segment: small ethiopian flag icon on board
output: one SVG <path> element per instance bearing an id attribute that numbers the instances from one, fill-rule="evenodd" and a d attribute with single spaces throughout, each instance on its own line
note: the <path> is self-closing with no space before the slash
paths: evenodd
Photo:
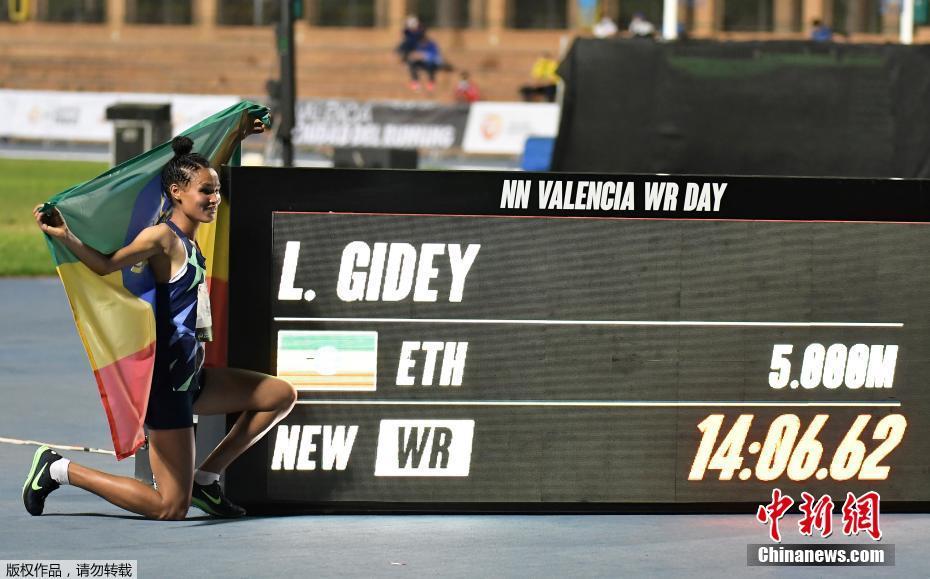
<path id="1" fill-rule="evenodd" d="M 377 331 L 317 331 L 283 330 L 278 332 L 277 365 L 277 375 L 290 382 L 300 391 L 344 391 L 351 392 L 376 390 L 377 364 Z"/>

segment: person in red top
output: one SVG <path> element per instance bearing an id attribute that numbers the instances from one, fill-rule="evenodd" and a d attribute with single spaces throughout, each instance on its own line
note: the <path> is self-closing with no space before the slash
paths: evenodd
<path id="1" fill-rule="evenodd" d="M 456 102 L 469 103 L 477 101 L 480 99 L 480 93 L 477 85 L 471 80 L 468 71 L 462 71 L 454 92 L 454 97 Z"/>

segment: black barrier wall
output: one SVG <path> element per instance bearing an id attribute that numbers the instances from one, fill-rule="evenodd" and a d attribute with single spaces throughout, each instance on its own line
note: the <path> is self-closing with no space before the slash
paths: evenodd
<path id="1" fill-rule="evenodd" d="M 688 174 L 718 174 L 930 178 L 930 46 L 820 44 L 804 42 L 685 42 L 665 44 L 628 40 L 577 39 L 560 68 L 566 86 L 561 125 L 554 153 L 553 170 Z"/>
<path id="2" fill-rule="evenodd" d="M 300 398 L 294 412 L 228 470 L 227 487 L 232 498 L 251 506 L 287 508 L 550 509 L 628 505 L 763 504 L 776 486 L 793 496 L 829 494 L 841 502 L 847 492 L 880 491 L 883 501 L 927 503 L 928 393 L 923 380 L 930 370 L 930 266 L 930 198 L 924 182 L 910 181 L 505 173 L 231 168 L 223 186 L 232 196 L 229 364 L 281 375 L 299 387 Z"/>

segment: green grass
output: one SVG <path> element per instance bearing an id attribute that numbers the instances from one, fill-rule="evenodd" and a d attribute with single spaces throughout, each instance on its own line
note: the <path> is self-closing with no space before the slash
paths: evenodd
<path id="1" fill-rule="evenodd" d="M 35 224 L 31 213 L 33 208 L 58 193 L 76 184 L 87 180 L 107 170 L 108 164 L 73 161 L 48 161 L 0 159 L 0 276 L 23 276 L 52 275 L 55 271 L 44 237 Z"/>

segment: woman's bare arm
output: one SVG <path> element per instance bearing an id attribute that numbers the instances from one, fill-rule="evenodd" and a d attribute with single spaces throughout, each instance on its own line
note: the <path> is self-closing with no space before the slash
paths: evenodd
<path id="1" fill-rule="evenodd" d="M 37 206 L 33 212 L 39 228 L 48 235 L 59 240 L 79 259 L 93 271 L 102 276 L 143 261 L 157 254 L 168 254 L 173 235 L 167 227 L 159 225 L 146 228 L 129 244 L 110 255 L 106 255 L 85 244 L 71 232 L 59 211 L 55 208 L 52 214 L 41 214 L 41 206 Z"/>

